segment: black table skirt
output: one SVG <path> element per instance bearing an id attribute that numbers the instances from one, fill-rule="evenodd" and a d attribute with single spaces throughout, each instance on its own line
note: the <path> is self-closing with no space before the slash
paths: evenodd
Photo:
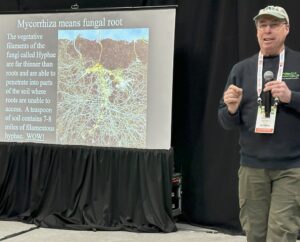
<path id="1" fill-rule="evenodd" d="M 85 230 L 119 230 L 149 232 L 172 232 L 177 230 L 172 217 L 171 198 L 171 181 L 173 165 L 173 150 L 152 150 L 94 147 L 12 143 L 0 143 L 0 220 L 7 220 L 20 221 L 37 225 L 42 227 Z"/>

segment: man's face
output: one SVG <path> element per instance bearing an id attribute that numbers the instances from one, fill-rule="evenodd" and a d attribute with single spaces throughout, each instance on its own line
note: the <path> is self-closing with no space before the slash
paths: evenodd
<path id="1" fill-rule="evenodd" d="M 258 19 L 256 24 L 257 30 L 257 36 L 259 45 L 262 53 L 266 56 L 274 55 L 278 55 L 280 53 L 284 46 L 285 39 L 289 32 L 289 27 L 287 23 L 283 20 L 270 16 L 263 16 Z"/>

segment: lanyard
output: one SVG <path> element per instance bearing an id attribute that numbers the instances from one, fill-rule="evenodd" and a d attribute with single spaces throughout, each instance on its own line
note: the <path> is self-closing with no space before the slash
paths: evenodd
<path id="1" fill-rule="evenodd" d="M 262 87 L 263 83 L 262 79 L 263 63 L 263 55 L 260 51 L 259 53 L 258 61 L 257 76 L 257 91 L 258 99 L 260 99 L 260 95 L 262 91 Z M 284 65 L 285 55 L 285 49 L 283 49 L 280 54 L 279 65 L 277 76 L 277 80 L 281 81 L 282 79 Z"/>

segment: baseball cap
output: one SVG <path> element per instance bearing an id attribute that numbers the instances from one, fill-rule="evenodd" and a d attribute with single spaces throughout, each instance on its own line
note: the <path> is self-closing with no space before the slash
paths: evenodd
<path id="1" fill-rule="evenodd" d="M 285 10 L 285 9 L 279 6 L 268 6 L 259 11 L 258 15 L 256 15 L 253 19 L 254 21 L 258 20 L 261 16 L 268 15 L 273 16 L 279 19 L 285 19 L 288 25 L 289 23 L 289 19 L 288 15 Z"/>

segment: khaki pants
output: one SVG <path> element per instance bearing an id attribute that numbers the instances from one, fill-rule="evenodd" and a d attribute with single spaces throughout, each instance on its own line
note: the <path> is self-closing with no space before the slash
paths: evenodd
<path id="1" fill-rule="evenodd" d="M 271 170 L 252 168 L 241 166 L 239 170 L 239 191 L 240 213 L 240 219 L 242 227 L 246 234 L 247 238 L 247 242 L 295 242 L 300 228 L 300 168 L 296 168 L 284 170 Z"/>

